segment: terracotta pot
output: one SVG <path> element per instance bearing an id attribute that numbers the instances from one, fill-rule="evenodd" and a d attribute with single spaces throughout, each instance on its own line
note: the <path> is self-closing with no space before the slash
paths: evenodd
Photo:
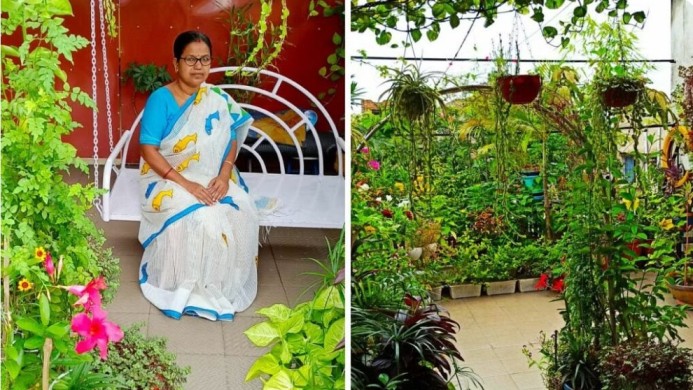
<path id="1" fill-rule="evenodd" d="M 626 107 L 633 104 L 637 99 L 639 90 L 635 84 L 631 85 L 620 85 L 607 87 L 603 93 L 602 100 L 605 106 L 616 108 Z"/>
<path id="2" fill-rule="evenodd" d="M 669 285 L 670 292 L 671 292 L 673 297 L 678 301 L 682 302 L 686 304 L 693 305 L 693 285 L 683 286 L 685 285 Z"/>
<path id="3" fill-rule="evenodd" d="M 504 100 L 512 104 L 527 104 L 532 102 L 538 95 L 542 84 L 540 76 L 536 75 L 516 75 L 514 76 L 502 76 L 497 79 L 497 84 L 500 89 Z"/>

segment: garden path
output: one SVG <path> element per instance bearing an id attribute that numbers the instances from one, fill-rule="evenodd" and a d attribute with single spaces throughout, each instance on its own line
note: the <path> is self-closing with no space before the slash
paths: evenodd
<path id="1" fill-rule="evenodd" d="M 538 368 L 528 366 L 528 361 L 521 351 L 526 344 L 536 357 L 539 346 L 539 332 L 543 330 L 548 335 L 562 327 L 564 323 L 558 311 L 563 308 L 563 301 L 555 301 L 557 294 L 548 291 L 534 292 L 461 299 L 445 299 L 439 302 L 461 326 L 457 339 L 457 344 L 465 361 L 462 365 L 472 368 L 482 379 L 485 390 L 546 390 Z M 683 346 L 693 348 L 693 312 L 689 312 L 686 322 L 689 327 L 681 329 L 679 333 L 684 340 Z"/>
<path id="2" fill-rule="evenodd" d="M 120 287 L 115 298 L 106 308 L 111 319 L 122 327 L 139 322 L 146 323 L 140 330 L 148 336 L 165 336 L 168 341 L 168 349 L 176 354 L 179 365 L 191 365 L 192 371 L 185 386 L 186 390 L 232 389 L 237 390 L 263 388 L 259 379 L 246 383 L 244 379 L 248 369 L 254 361 L 268 349 L 253 346 L 242 332 L 264 318 L 254 313 L 261 308 L 277 303 L 292 305 L 310 299 L 314 290 L 309 288 L 318 278 L 303 273 L 321 271 L 315 263 L 306 259 L 313 258 L 326 261 L 328 253 L 325 240 L 327 236 L 332 246 L 339 237 L 339 230 L 272 228 L 259 253 L 259 289 L 257 298 L 251 307 L 245 311 L 237 314 L 234 322 L 213 322 L 199 318 L 185 317 L 178 321 L 165 316 L 142 296 L 138 282 L 138 269 L 143 249 L 137 239 L 139 222 L 110 221 L 104 223 L 95 212 L 92 218 L 98 227 L 104 230 L 107 241 L 106 245 L 113 248 L 114 255 L 120 259 L 121 265 Z"/>

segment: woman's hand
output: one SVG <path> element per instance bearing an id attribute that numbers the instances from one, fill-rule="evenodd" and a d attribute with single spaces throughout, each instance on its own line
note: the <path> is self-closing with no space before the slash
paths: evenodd
<path id="1" fill-rule="evenodd" d="M 216 199 L 212 196 L 209 190 L 200 184 L 191 181 L 187 181 L 186 185 L 184 187 L 186 190 L 201 202 L 206 205 L 209 206 L 215 203 Z"/>
<path id="2" fill-rule="evenodd" d="M 215 202 L 219 201 L 222 198 L 227 194 L 229 187 L 229 178 L 224 179 L 223 175 L 219 175 L 211 180 L 208 185 L 207 190 Z"/>

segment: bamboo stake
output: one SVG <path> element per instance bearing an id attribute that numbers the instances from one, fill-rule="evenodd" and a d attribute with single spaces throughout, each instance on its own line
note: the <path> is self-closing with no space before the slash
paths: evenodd
<path id="1" fill-rule="evenodd" d="M 46 338 L 43 347 L 43 356 L 42 379 L 42 390 L 48 390 L 49 388 L 50 363 L 50 359 L 53 347 L 52 338 Z"/>

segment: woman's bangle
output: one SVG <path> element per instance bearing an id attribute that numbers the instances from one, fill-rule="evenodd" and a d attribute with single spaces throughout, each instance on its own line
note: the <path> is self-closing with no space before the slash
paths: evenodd
<path id="1" fill-rule="evenodd" d="M 163 179 L 166 179 L 167 177 L 173 169 L 173 167 L 170 167 L 167 172 L 163 175 Z"/>
<path id="2" fill-rule="evenodd" d="M 230 161 L 225 160 L 224 163 L 231 165 L 233 168 L 234 163 Z"/>

